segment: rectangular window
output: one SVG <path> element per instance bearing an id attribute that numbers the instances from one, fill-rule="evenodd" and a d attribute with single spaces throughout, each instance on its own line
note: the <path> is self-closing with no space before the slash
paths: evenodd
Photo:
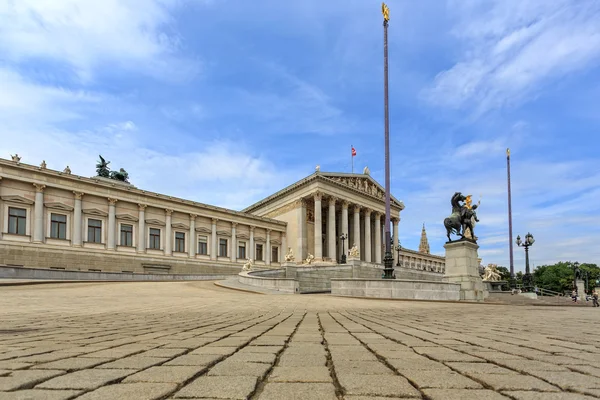
<path id="1" fill-rule="evenodd" d="M 256 244 L 256 250 L 255 261 L 263 261 L 263 245 L 261 244 Z"/>
<path id="2" fill-rule="evenodd" d="M 185 233 L 181 232 L 176 232 L 175 235 L 175 251 L 178 252 L 185 252 Z"/>
<path id="3" fill-rule="evenodd" d="M 160 250 L 160 229 L 152 228 L 150 228 L 149 233 L 149 248 L 151 249 L 155 249 Z"/>
<path id="4" fill-rule="evenodd" d="M 93 243 L 102 243 L 101 237 L 102 233 L 102 221 L 100 220 L 92 219 L 88 219 L 88 240 L 86 241 Z"/>
<path id="5" fill-rule="evenodd" d="M 9 207 L 9 216 L 8 233 L 13 234 L 22 235 L 26 235 L 26 218 L 27 210 L 19 208 Z"/>
<path id="6" fill-rule="evenodd" d="M 271 262 L 279 262 L 278 251 L 278 247 L 272 247 Z"/>
<path id="7" fill-rule="evenodd" d="M 208 249 L 207 244 L 207 237 L 205 236 L 199 236 L 198 243 L 198 254 L 202 255 L 206 255 L 208 254 L 207 249 Z"/>
<path id="8" fill-rule="evenodd" d="M 67 217 L 66 215 L 51 213 L 51 238 L 60 239 L 66 239 L 66 225 Z"/>
<path id="9" fill-rule="evenodd" d="M 131 225 L 125 224 L 121 224 L 121 226 L 120 233 L 121 231 L 120 244 L 122 246 L 129 246 L 129 247 L 133 246 L 133 226 Z"/>
<path id="10" fill-rule="evenodd" d="M 238 247 L 238 258 L 241 259 L 246 259 L 246 243 L 244 242 L 239 242 Z"/>
<path id="11" fill-rule="evenodd" d="M 219 239 L 219 256 L 222 257 L 227 257 L 227 251 L 228 243 L 227 239 Z"/>

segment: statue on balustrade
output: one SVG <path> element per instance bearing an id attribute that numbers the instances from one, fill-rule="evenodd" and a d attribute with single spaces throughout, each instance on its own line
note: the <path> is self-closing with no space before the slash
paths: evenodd
<path id="1" fill-rule="evenodd" d="M 252 271 L 254 265 L 254 261 L 251 259 L 247 258 L 246 261 L 246 262 L 243 266 L 242 271 Z"/>
<path id="2" fill-rule="evenodd" d="M 450 234 L 457 234 L 462 239 L 468 240 L 476 242 L 477 238 L 474 232 L 474 222 L 479 222 L 475 211 L 478 207 L 478 205 L 470 205 L 470 196 L 464 196 L 461 192 L 457 192 L 451 197 L 452 214 L 443 221 L 447 232 L 448 242 L 452 241 Z M 468 230 L 470 237 L 466 236 L 465 233 Z M 460 202 L 466 202 L 469 198 L 469 202 L 463 204 Z"/>
<path id="3" fill-rule="evenodd" d="M 285 262 L 293 262 L 295 258 L 293 252 L 293 251 L 291 247 L 288 247 L 288 251 L 284 258 Z"/>
<path id="4" fill-rule="evenodd" d="M 354 244 L 352 248 L 349 251 L 349 257 L 355 258 L 359 258 L 360 256 L 360 252 L 356 244 Z"/>
<path id="5" fill-rule="evenodd" d="M 501 277 L 501 276 L 497 269 L 497 265 L 495 264 L 488 264 L 488 265 L 484 270 L 484 275 L 482 279 L 486 281 L 499 281 Z"/>
<path id="6" fill-rule="evenodd" d="M 304 264 L 312 264 L 313 261 L 315 257 L 313 257 L 315 256 L 309 253 L 308 256 L 305 261 Z"/>

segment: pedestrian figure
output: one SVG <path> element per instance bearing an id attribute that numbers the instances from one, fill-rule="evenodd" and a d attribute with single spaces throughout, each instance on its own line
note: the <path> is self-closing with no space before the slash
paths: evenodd
<path id="1" fill-rule="evenodd" d="M 577 291 L 575 289 L 572 291 L 571 298 L 572 296 L 572 301 L 576 303 L 577 301 Z"/>
<path id="2" fill-rule="evenodd" d="M 595 290 L 594 291 L 592 294 L 593 306 L 596 307 L 600 307 L 599 300 L 598 302 L 599 296 L 598 292 L 599 291 Z"/>

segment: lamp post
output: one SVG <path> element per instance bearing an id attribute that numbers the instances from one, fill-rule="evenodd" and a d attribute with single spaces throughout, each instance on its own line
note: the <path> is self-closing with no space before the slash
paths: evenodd
<path id="1" fill-rule="evenodd" d="M 399 267 L 400 267 L 400 255 L 401 247 L 400 243 L 396 246 L 395 250 L 397 251 L 398 258 L 397 256 L 397 262 L 396 266 Z"/>
<path id="2" fill-rule="evenodd" d="M 534 237 L 531 233 L 527 233 L 525 237 L 525 241 L 521 241 L 520 235 L 517 236 L 516 243 L 519 247 L 525 247 L 526 263 L 526 271 L 523 277 L 523 286 L 526 291 L 530 291 L 533 285 L 533 278 L 530 272 L 528 251 L 529 247 L 533 245 L 535 241 Z"/>
<path id="3" fill-rule="evenodd" d="M 344 245 L 345 241 L 348 237 L 349 236 L 345 233 L 344 233 L 340 236 L 340 240 L 342 241 L 342 247 L 341 264 L 345 264 L 346 262 L 345 246 Z"/>

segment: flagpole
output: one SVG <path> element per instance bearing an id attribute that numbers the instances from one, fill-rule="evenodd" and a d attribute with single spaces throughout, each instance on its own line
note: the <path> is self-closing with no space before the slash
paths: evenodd
<path id="1" fill-rule="evenodd" d="M 352 152 L 353 148 L 353 145 L 351 145 L 351 158 L 352 172 L 353 175 L 353 157 L 354 159 L 353 150 Z"/>
<path id="2" fill-rule="evenodd" d="M 512 217 L 511 194 L 511 186 L 510 163 L 510 149 L 507 148 L 506 154 L 507 158 L 507 172 L 508 194 L 508 208 L 509 230 L 509 267 L 511 279 L 514 279 L 515 275 L 514 271 L 513 252 L 513 246 Z"/>

